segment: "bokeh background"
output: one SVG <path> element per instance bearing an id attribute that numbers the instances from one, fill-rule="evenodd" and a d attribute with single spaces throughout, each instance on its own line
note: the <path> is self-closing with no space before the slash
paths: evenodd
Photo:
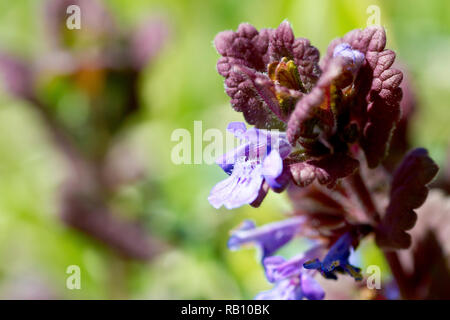
<path id="1" fill-rule="evenodd" d="M 208 192 L 225 174 L 215 166 L 206 164 L 176 165 L 171 160 L 171 152 L 176 143 L 170 138 L 176 128 L 185 128 L 193 133 L 194 120 L 202 120 L 203 132 L 210 128 L 225 129 L 228 122 L 242 119 L 241 115 L 232 110 L 223 88 L 223 80 L 214 69 L 218 56 L 212 44 L 215 35 L 222 30 L 236 29 L 240 22 L 249 22 L 258 28 L 275 27 L 286 18 L 291 22 L 296 36 L 306 37 L 323 53 L 330 41 L 352 29 L 365 27 L 370 14 L 365 11 L 371 5 L 379 5 L 381 24 L 387 29 L 388 47 L 396 51 L 398 59 L 406 69 L 417 100 L 417 110 L 412 120 L 411 138 L 414 146 L 425 146 L 439 165 L 445 164 L 449 146 L 450 124 L 450 2 L 446 0 L 391 1 L 259 0 L 108 0 L 103 2 L 120 30 L 130 30 L 149 17 L 155 16 L 168 28 L 161 50 L 139 73 L 136 90 L 139 109 L 106 140 L 109 146 L 119 146 L 112 157 L 120 162 L 122 172 L 133 171 L 134 162 L 126 158 L 121 161 L 121 154 L 130 155 L 139 163 L 139 178 L 119 184 L 109 191 L 107 201 L 124 221 L 139 226 L 151 247 L 151 253 L 137 259 L 126 257 L 109 244 L 64 222 L 61 216 L 61 193 L 72 170 L 51 138 L 42 114 L 28 101 L 16 98 L 6 84 L 0 90 L 0 298 L 127 299 L 250 299 L 259 291 L 269 288 L 254 249 L 231 252 L 226 247 L 228 232 L 246 218 L 254 219 L 258 224 L 280 219 L 290 208 L 285 195 L 271 193 L 258 211 L 248 206 L 231 211 L 215 210 L 207 201 Z M 57 120 L 63 122 L 86 152 L 95 153 L 91 148 L 102 149 L 102 139 L 96 140 L 102 130 L 91 127 L 88 121 L 95 95 L 105 94 L 113 97 L 128 81 L 122 80 L 102 86 L 103 94 L 73 83 L 72 78 L 49 75 L 40 78 L 36 91 L 52 106 Z M 18 58 L 40 62 L 53 51 L 44 0 L 0 1 L 0 50 Z M 355 258 L 362 267 L 372 264 L 380 265 L 384 279 L 389 279 L 389 269 L 378 251 L 369 240 L 363 243 Z M 78 265 L 81 270 L 81 290 L 66 289 L 68 265 Z M 82 83 L 103 83 L 95 72 L 85 74 Z M 301 247 L 300 240 L 286 250 L 294 251 Z M 95 146 L 84 146 L 93 139 Z"/>

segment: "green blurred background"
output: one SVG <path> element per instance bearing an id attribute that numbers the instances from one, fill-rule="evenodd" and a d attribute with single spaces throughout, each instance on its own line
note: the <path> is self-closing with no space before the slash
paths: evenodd
<path id="1" fill-rule="evenodd" d="M 106 0 L 105 3 L 120 25 L 126 28 L 152 14 L 163 14 L 172 28 L 171 36 L 163 50 L 140 79 L 140 99 L 146 110 L 121 132 L 121 137 L 142 154 L 146 162 L 147 178 L 138 184 L 123 188 L 118 196 L 121 207 L 130 208 L 145 227 L 146 231 L 161 242 L 161 252 L 146 263 L 122 259 L 102 244 L 64 225 L 59 217 L 57 195 L 65 173 L 61 158 L 49 140 L 39 116 L 25 103 L 13 98 L 4 89 L 0 90 L 0 298 L 24 297 L 82 299 L 250 299 L 259 291 L 269 288 L 253 248 L 231 253 L 226 247 L 228 232 L 245 218 L 252 218 L 259 224 L 280 219 L 290 209 L 285 195 L 270 193 L 260 209 L 256 210 L 248 206 L 232 211 L 216 210 L 209 205 L 207 197 L 214 184 L 225 177 L 215 165 L 174 165 L 171 160 L 171 151 L 176 142 L 171 141 L 171 133 L 178 128 L 185 128 L 192 132 L 194 119 L 203 121 L 203 132 L 210 128 L 224 129 L 229 121 L 242 120 L 242 116 L 231 109 L 228 98 L 223 89 L 223 80 L 214 69 L 218 56 L 212 44 L 215 35 L 222 30 L 236 29 L 240 22 L 249 22 L 258 28 L 275 27 L 284 19 L 291 21 L 296 37 L 307 37 L 323 53 L 329 41 L 355 28 L 364 28 L 370 15 L 365 10 L 371 5 L 380 6 L 381 24 L 387 29 L 388 47 L 397 52 L 397 57 L 408 69 L 418 102 L 418 109 L 413 120 L 413 145 L 428 147 L 433 158 L 441 165 L 445 162 L 450 133 L 450 4 L 448 0 L 393 1 L 356 0 L 352 1 L 208 0 L 132 0 Z M 47 48 L 42 12 L 42 1 L 32 0 L 0 1 L 0 47 L 23 57 L 37 56 Z M 384 276 L 388 277 L 388 269 L 377 251 L 369 240 L 362 245 L 359 257 L 361 265 L 380 264 Z M 70 265 L 79 265 L 81 269 L 81 290 L 66 290 L 66 268 Z M 65 105 L 73 117 L 83 110 L 75 105 Z"/>

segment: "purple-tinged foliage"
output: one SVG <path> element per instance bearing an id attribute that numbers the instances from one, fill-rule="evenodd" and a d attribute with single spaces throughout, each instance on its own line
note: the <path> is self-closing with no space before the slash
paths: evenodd
<path id="1" fill-rule="evenodd" d="M 71 64 L 73 69 L 80 69 L 88 67 L 93 68 L 117 70 L 132 70 L 137 72 L 147 65 L 161 50 L 169 37 L 169 27 L 166 20 L 162 17 L 151 17 L 141 22 L 131 30 L 121 30 L 112 15 L 102 2 L 97 0 L 48 0 L 45 7 L 47 32 L 49 41 L 53 48 L 53 57 L 44 57 L 52 67 L 55 60 L 66 54 L 69 60 L 57 67 L 63 70 L 69 68 L 64 64 Z M 82 24 L 80 29 L 75 31 L 67 29 L 66 23 L 67 19 L 67 8 L 71 5 L 78 5 L 82 13 L 81 18 Z"/>
<path id="2" fill-rule="evenodd" d="M 305 218 L 306 220 L 304 228 L 311 237 L 330 239 L 331 242 L 350 229 L 353 222 L 352 219 L 351 209 L 348 205 L 348 199 L 342 187 L 337 186 L 333 189 L 333 193 L 330 189 L 321 186 L 316 183 L 314 183 L 309 186 L 304 188 L 299 187 L 292 183 L 288 189 L 288 195 L 292 203 L 294 214 Z"/>
<path id="3" fill-rule="evenodd" d="M 327 156 L 326 156 L 319 159 L 309 160 L 302 162 L 293 163 L 290 167 L 290 171 L 294 182 L 299 186 L 303 187 L 309 185 L 316 179 L 321 184 L 326 185 L 330 188 L 334 186 L 337 180 L 352 174 L 357 169 L 359 165 L 358 161 L 345 154 L 332 154 Z"/>
<path id="4" fill-rule="evenodd" d="M 143 68 L 157 53 L 166 39 L 166 25 L 161 19 L 149 21 L 134 30 L 118 30 L 113 18 L 101 1 L 93 0 L 47 0 L 44 7 L 46 31 L 51 47 L 42 55 L 33 57 L 28 61 L 23 61 L 12 54 L 7 54 L 0 50 L 0 79 L 8 94 L 23 100 L 41 116 L 43 124 L 56 148 L 60 153 L 70 169 L 59 195 L 61 217 L 66 224 L 102 242 L 126 258 L 146 260 L 154 256 L 161 246 L 141 228 L 128 219 L 124 219 L 113 200 L 121 185 L 131 182 L 130 176 L 143 178 L 144 166 L 132 152 L 121 152 L 118 160 L 116 149 L 125 144 L 117 136 L 123 133 L 123 126 L 130 121 L 129 116 L 142 107 L 139 97 L 139 83 Z M 87 114 L 74 122 L 67 114 L 74 114 L 69 109 L 81 106 L 63 103 L 73 90 L 82 97 L 83 107 Z M 69 30 L 67 26 L 68 16 L 67 8 L 71 5 L 78 5 L 81 10 L 81 29 Z M 55 81 L 65 85 L 53 91 Z M 113 178 L 108 172 L 114 172 Z"/>
<path id="5" fill-rule="evenodd" d="M 350 155 L 348 144 L 353 143 L 357 137 L 357 124 L 349 121 L 349 112 L 348 99 L 342 91 L 345 87 L 349 90 L 351 82 L 360 66 L 362 54 L 358 52 L 354 52 L 343 46 L 337 50 L 333 61 L 328 64 L 328 69 L 323 72 L 315 87 L 298 102 L 288 122 L 287 135 L 292 145 L 299 143 L 303 149 L 303 156 L 307 161 L 298 162 L 290 167 L 294 177 L 293 181 L 300 186 L 305 186 L 312 182 L 315 177 L 326 176 L 318 181 L 332 187 L 337 179 L 350 175 L 358 166 L 358 161 Z M 301 175 L 302 169 L 311 174 Z M 337 169 L 335 163 L 340 163 Z"/>
<path id="6" fill-rule="evenodd" d="M 377 244 L 381 247 L 389 249 L 404 249 L 410 247 L 411 243 L 411 237 L 406 231 L 414 227 L 417 219 L 417 215 L 414 210 L 422 205 L 426 200 L 428 193 L 428 185 L 438 172 L 438 167 L 428 155 L 427 150 L 418 148 L 406 155 L 403 161 L 394 173 L 393 180 L 391 184 L 390 201 L 385 214 L 377 229 L 376 236 Z"/>
<path id="7" fill-rule="evenodd" d="M 256 242 L 263 250 L 263 264 L 268 281 L 274 283 L 273 289 L 259 294 L 256 299 L 323 299 L 324 292 L 312 277 L 316 269 L 327 279 L 337 279 L 336 272 L 347 273 L 357 280 L 362 280 L 360 269 L 349 264 L 351 248 L 355 249 L 362 238 L 374 233 L 378 246 L 383 249 L 409 248 L 411 241 L 406 231 L 413 227 L 416 219 L 415 210 L 425 201 L 428 192 L 427 185 L 437 173 L 437 167 L 424 149 L 418 149 L 408 154 L 394 174 L 392 169 L 401 159 L 408 148 L 406 131 L 411 102 L 405 101 L 400 105 L 403 95 L 401 85 L 403 73 L 394 67 L 395 53 L 385 48 L 387 35 L 382 27 L 369 27 L 363 30 L 354 30 L 331 42 L 319 65 L 319 51 L 310 44 L 309 40 L 295 37 L 290 25 L 285 21 L 276 29 L 264 29 L 259 32 L 249 24 L 241 24 L 236 32 L 226 31 L 216 36 L 215 44 L 220 56 L 216 69 L 225 79 L 225 89 L 235 110 L 242 112 L 247 122 L 256 128 L 247 130 L 244 124 L 234 125 L 235 135 L 247 142 L 216 161 L 231 176 L 214 188 L 209 199 L 216 208 L 222 205 L 232 208 L 248 203 L 257 207 L 271 188 L 278 192 L 286 188 L 293 205 L 295 218 L 258 228 L 246 220 L 241 228 L 233 232 L 228 245 L 234 249 L 248 242 Z M 270 256 L 299 233 L 291 224 L 301 220 L 301 235 L 321 242 L 320 248 L 330 250 L 322 260 L 320 253 L 299 255 L 287 261 L 281 256 Z M 250 131 L 268 136 L 272 128 L 281 129 L 276 134 L 288 147 L 285 154 L 274 157 L 270 143 L 257 144 L 267 152 L 258 152 L 256 157 L 247 156 L 256 145 L 244 136 Z M 412 288 L 408 285 L 409 276 L 403 274 L 396 255 L 384 251 L 401 295 L 407 297 Z M 387 202 L 386 214 L 381 216 L 382 208 Z M 264 167 L 270 168 L 271 175 L 265 175 Z M 390 203 L 388 186 L 391 180 Z M 389 150 L 393 155 L 386 160 Z"/>
<path id="8" fill-rule="evenodd" d="M 170 31 L 164 19 L 157 17 L 153 17 L 146 20 L 131 33 L 131 37 L 129 57 L 131 61 L 131 65 L 138 70 L 143 68 L 156 57 L 169 37 Z"/>
<path id="9" fill-rule="evenodd" d="M 311 46 L 309 40 L 304 38 L 296 38 L 288 21 L 283 21 L 278 28 L 273 31 L 269 43 L 269 50 L 270 62 L 281 62 L 284 57 L 292 61 L 295 65 L 300 76 L 300 82 L 304 90 L 309 91 L 317 80 L 320 75 L 320 71 L 318 64 L 320 55 L 318 50 L 315 47 Z"/>
<path id="10" fill-rule="evenodd" d="M 316 80 L 320 72 L 318 66 L 319 54 L 316 48 L 312 47 L 306 39 L 299 38 L 295 39 L 291 28 L 288 22 L 283 22 L 276 30 L 264 29 L 259 32 L 252 26 L 248 24 L 241 24 L 236 32 L 230 31 L 225 31 L 218 34 L 215 39 L 215 45 L 218 52 L 222 55 L 217 64 L 217 70 L 225 79 L 225 86 L 227 94 L 231 97 L 231 103 L 235 110 L 242 112 L 247 122 L 259 128 L 283 128 L 290 111 L 303 91 L 311 87 Z M 277 81 L 280 77 L 271 79 L 269 75 L 275 76 L 275 71 L 279 63 L 287 63 L 290 67 L 279 69 L 276 74 L 282 77 L 286 75 L 290 78 L 295 80 L 294 85 L 285 86 L 287 82 Z"/>
<path id="11" fill-rule="evenodd" d="M 212 189 L 208 200 L 216 209 L 223 205 L 228 209 L 236 208 L 246 204 L 251 204 L 255 202 L 261 203 L 262 199 L 257 199 L 261 196 L 264 197 L 267 192 L 265 182 L 275 191 L 282 191 L 286 186 L 288 181 L 284 173 L 283 159 L 287 157 L 291 150 L 291 147 L 286 138 L 285 133 L 252 128 L 247 130 L 244 123 L 237 122 L 233 122 L 229 124 L 227 129 L 233 133 L 237 138 L 241 139 L 244 143 L 235 149 L 217 159 L 216 163 L 230 176 L 225 180 L 220 182 Z"/>

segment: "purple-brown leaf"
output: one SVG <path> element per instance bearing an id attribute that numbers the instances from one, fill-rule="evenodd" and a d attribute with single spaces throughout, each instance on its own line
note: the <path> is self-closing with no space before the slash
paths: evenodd
<path id="1" fill-rule="evenodd" d="M 428 193 L 428 185 L 438 172 L 438 167 L 428 155 L 426 149 L 418 148 L 406 155 L 403 161 L 394 174 L 391 185 L 390 198 L 390 202 L 386 210 L 386 213 L 378 227 L 376 235 L 376 240 L 378 245 L 387 249 L 407 249 L 411 244 L 411 237 L 406 231 L 414 227 L 417 219 L 417 215 L 414 210 L 422 205 L 426 200 Z"/>
<path id="2" fill-rule="evenodd" d="M 269 44 L 270 30 L 263 30 L 259 33 L 252 25 L 244 23 L 239 25 L 238 30 L 234 32 L 230 30 L 219 33 L 216 37 L 214 41 L 218 53 L 224 57 L 232 58 L 233 59 L 228 61 L 237 61 L 246 66 L 261 72 L 265 71 L 266 66 L 269 62 L 267 52 Z"/>
<path id="3" fill-rule="evenodd" d="M 163 18 L 151 18 L 138 27 L 131 35 L 130 51 L 131 65 L 136 68 L 139 69 L 143 68 L 148 63 L 158 54 L 163 46 L 166 42 L 169 35 L 169 28 L 166 22 Z"/>
<path id="4" fill-rule="evenodd" d="M 346 43 L 350 45 L 352 49 L 357 50 L 365 55 L 365 62 L 362 66 L 354 85 L 355 91 L 355 103 L 352 112 L 355 118 L 359 119 L 362 135 L 359 140 L 362 148 L 366 156 L 369 168 L 374 168 L 387 156 L 390 140 L 393 132 L 400 119 L 400 102 L 402 98 L 402 91 L 400 87 L 403 77 L 402 72 L 392 67 L 395 59 L 395 53 L 390 50 L 385 50 L 386 40 L 386 34 L 382 27 L 375 26 L 361 30 L 357 29 L 349 32 L 342 38 L 333 40 L 329 46 L 326 55 L 320 64 L 325 70 L 333 60 L 333 51 L 339 44 Z"/>
<path id="5" fill-rule="evenodd" d="M 217 63 L 217 70 L 225 79 L 225 91 L 231 98 L 231 103 L 236 111 L 242 112 L 247 122 L 259 128 L 283 128 L 289 114 L 301 94 L 311 89 L 320 74 L 320 70 L 318 66 L 319 56 L 318 50 L 310 45 L 307 39 L 295 38 L 289 23 L 285 21 L 276 29 L 263 29 L 259 31 L 249 24 L 241 24 L 236 31 L 225 31 L 218 34 L 214 42 L 218 53 L 222 56 Z M 284 76 L 296 75 L 299 83 L 292 87 L 281 88 L 285 82 L 278 82 L 267 76 L 269 66 L 276 67 L 284 58 L 286 63 L 294 64 L 295 71 L 282 70 Z M 283 111 L 280 110 L 280 102 L 283 106 Z"/>

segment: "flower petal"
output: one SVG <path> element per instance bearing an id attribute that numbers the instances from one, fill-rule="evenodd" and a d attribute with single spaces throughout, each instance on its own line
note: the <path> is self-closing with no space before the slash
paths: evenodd
<path id="1" fill-rule="evenodd" d="M 233 209 L 252 202 L 258 197 L 259 192 L 263 179 L 261 172 L 261 166 L 254 166 L 251 161 L 239 161 L 235 163 L 232 175 L 223 181 L 219 182 L 212 190 L 208 199 L 211 204 L 216 208 L 220 208 L 222 205 L 229 209 Z"/>
<path id="2" fill-rule="evenodd" d="M 273 95 L 264 97 L 268 100 L 263 102 L 257 91 L 257 87 L 265 94 L 269 94 L 271 87 L 267 88 L 270 80 L 268 77 L 244 66 L 245 62 L 227 57 L 222 57 L 218 60 L 217 67 L 218 72 L 225 78 L 225 90 L 227 94 L 231 99 L 231 103 L 235 111 L 242 112 L 247 123 L 261 127 L 271 127 L 275 128 L 284 126 L 280 120 L 274 114 L 266 103 L 267 102 L 271 105 L 269 106 L 278 108 L 276 99 Z"/>
<path id="3" fill-rule="evenodd" d="M 344 64 L 351 73 L 352 73 L 354 77 L 363 63 L 365 58 L 364 54 L 357 50 L 353 50 L 348 43 L 342 43 L 335 47 L 333 54 L 333 58 L 340 58 L 344 60 Z"/>
<path id="4" fill-rule="evenodd" d="M 277 150 L 272 150 L 268 156 L 264 159 L 262 169 L 262 173 L 265 179 L 269 185 L 273 188 L 280 188 L 281 186 L 276 180 L 281 174 L 283 170 L 283 161 L 280 155 Z"/>
<path id="5" fill-rule="evenodd" d="M 267 182 L 264 181 L 262 184 L 257 197 L 250 205 L 255 208 L 258 208 L 261 204 L 262 202 L 265 198 L 267 194 L 270 189 L 270 187 Z"/>
<path id="6" fill-rule="evenodd" d="M 318 282 L 310 276 L 307 272 L 303 272 L 301 275 L 301 283 L 303 295 L 308 299 L 311 300 L 321 300 L 324 298 L 325 294 L 324 290 L 322 288 Z"/>

